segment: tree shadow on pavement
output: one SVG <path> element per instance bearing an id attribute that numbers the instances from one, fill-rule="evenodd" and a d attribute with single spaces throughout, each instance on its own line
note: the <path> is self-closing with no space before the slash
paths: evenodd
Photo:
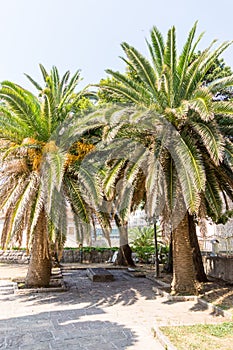
<path id="1" fill-rule="evenodd" d="M 86 303 L 87 307 L 93 307 L 91 306 L 100 307 L 100 306 L 109 307 L 118 304 L 126 306 L 132 305 L 137 302 L 139 298 L 143 298 L 146 300 L 151 300 L 156 298 L 155 294 L 152 289 L 154 282 L 145 278 L 135 278 L 128 275 L 121 271 L 114 271 L 114 276 L 115 280 L 111 282 L 92 282 L 86 275 L 86 270 L 76 270 L 64 276 L 64 280 L 69 289 L 65 292 L 55 293 L 54 292 L 22 294 L 16 296 L 23 302 L 30 300 L 34 303 L 41 304 L 51 303 L 60 304 L 73 304 Z"/>
<path id="2" fill-rule="evenodd" d="M 97 320 L 80 320 L 81 317 L 85 319 L 86 311 L 82 308 L 79 309 L 70 309 L 57 311 L 41 312 L 36 314 L 25 316 L 5 318 L 0 320 L 0 349 L 40 350 L 49 349 L 57 350 L 72 349 L 76 350 L 81 349 L 91 350 L 96 349 L 106 350 L 119 349 L 125 349 L 136 342 L 137 338 L 135 333 L 130 329 L 118 323 L 98 320 L 99 315 L 105 313 L 100 309 L 92 308 L 92 319 L 97 315 Z"/>

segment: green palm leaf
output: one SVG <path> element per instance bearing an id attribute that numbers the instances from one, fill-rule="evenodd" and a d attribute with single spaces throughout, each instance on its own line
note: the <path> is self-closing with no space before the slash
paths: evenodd
<path id="1" fill-rule="evenodd" d="M 64 185 L 66 189 L 66 190 L 69 194 L 69 198 L 72 202 L 72 206 L 75 212 L 85 223 L 89 223 L 90 219 L 90 217 L 88 212 L 88 208 L 83 198 L 81 189 L 80 188 L 77 182 L 65 175 L 64 178 Z"/>
<path id="2" fill-rule="evenodd" d="M 151 44 L 147 42 L 150 52 L 155 68 L 155 72 L 157 72 L 158 76 L 161 74 L 163 68 L 164 60 L 164 52 L 165 48 L 162 34 L 161 33 L 158 29 L 158 28 L 154 26 L 151 31 Z"/>
<path id="3" fill-rule="evenodd" d="M 126 54 L 129 60 L 138 74 L 142 81 L 144 81 L 148 87 L 152 92 L 156 94 L 157 92 L 155 86 L 156 88 L 156 76 L 154 72 L 153 68 L 149 62 L 135 49 L 127 44 L 128 43 L 124 43 L 123 42 L 122 47 Z"/>
<path id="4" fill-rule="evenodd" d="M 224 141 L 219 131 L 213 123 L 194 122 L 191 124 L 194 129 L 201 137 L 201 141 L 204 145 L 210 156 L 216 165 L 218 165 L 221 160 L 222 160 L 224 148 Z"/>

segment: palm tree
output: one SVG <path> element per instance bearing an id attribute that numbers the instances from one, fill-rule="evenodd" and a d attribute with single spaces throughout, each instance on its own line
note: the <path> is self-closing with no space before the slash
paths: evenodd
<path id="1" fill-rule="evenodd" d="M 136 209 L 143 202 L 145 191 L 142 185 L 146 178 L 141 171 L 139 164 L 145 159 L 145 149 L 137 142 L 129 138 L 129 135 L 134 135 L 136 131 L 132 134 L 132 129 L 129 134 L 129 125 L 124 123 L 135 114 L 135 109 L 122 108 L 121 106 L 109 107 L 115 109 L 117 114 L 112 113 L 112 119 L 116 121 L 115 123 L 109 123 L 105 128 L 102 139 L 96 151 L 93 155 L 97 160 L 96 173 L 91 174 L 94 178 L 99 172 L 101 181 L 105 204 L 104 210 L 108 214 L 110 219 L 114 220 L 118 228 L 120 239 L 120 246 L 115 264 L 133 266 L 135 265 L 131 255 L 132 251 L 128 243 L 128 221 L 130 213 Z"/>
<path id="2" fill-rule="evenodd" d="M 151 32 L 151 42 L 147 42 L 151 58 L 150 62 L 134 48 L 126 43 L 121 44 L 126 56 L 124 60 L 133 74 L 127 75 L 110 70 L 106 70 L 114 78 L 100 86 L 103 90 L 128 102 L 148 109 L 147 116 L 136 115 L 133 121 L 134 125 L 141 133 L 141 139 L 147 150 L 147 164 L 144 170 L 146 177 L 147 203 L 148 213 L 152 218 L 162 200 L 163 202 L 161 213 L 167 226 L 172 233 L 173 239 L 173 264 L 174 262 L 172 289 L 173 293 L 196 293 L 198 287 L 191 250 L 192 246 L 189 233 L 189 228 L 195 217 L 210 215 L 215 220 L 221 216 L 224 209 L 222 204 L 227 197 L 233 198 L 232 193 L 232 125 L 233 103 L 225 101 L 214 101 L 214 96 L 217 92 L 233 85 L 233 76 L 220 79 L 211 83 L 207 86 L 203 85 L 203 78 L 213 63 L 231 43 L 225 42 L 212 52 L 214 41 L 199 55 L 194 57 L 195 50 L 203 35 L 202 33 L 195 41 L 197 23 L 195 23 L 189 34 L 180 56 L 177 56 L 176 41 L 176 32 L 174 26 L 168 31 L 166 44 L 158 29 L 154 27 Z M 146 145 L 144 141 L 147 134 L 151 135 L 151 141 Z"/>
<path id="3" fill-rule="evenodd" d="M 7 81 L 2 82 L 0 92 L 0 137 L 2 144 L 2 150 L 0 180 L 1 184 L 0 193 L 0 206 L 5 212 L 5 221 L 1 238 L 1 246 L 6 247 L 17 242 L 21 245 L 23 234 L 27 239 L 27 245 L 31 255 L 29 267 L 25 283 L 30 286 L 47 286 L 50 281 L 52 245 L 58 249 L 62 247 L 65 240 L 67 221 L 67 199 L 72 201 L 72 207 L 79 218 L 88 221 L 90 212 L 87 201 L 81 193 L 80 185 L 75 181 L 76 173 L 71 171 L 84 157 L 88 153 L 93 149 L 94 145 L 86 139 L 84 134 L 91 130 L 96 129 L 101 125 L 99 115 L 92 114 L 86 115 L 81 113 L 77 114 L 81 104 L 88 100 L 90 94 L 86 88 L 76 94 L 75 90 L 80 80 L 80 74 L 78 70 L 71 78 L 68 70 L 60 80 L 57 68 L 53 67 L 49 74 L 41 64 L 40 67 L 45 83 L 44 89 L 29 76 L 27 76 L 40 93 L 38 97 L 14 83 Z M 86 187 L 83 179 L 82 187 Z"/>

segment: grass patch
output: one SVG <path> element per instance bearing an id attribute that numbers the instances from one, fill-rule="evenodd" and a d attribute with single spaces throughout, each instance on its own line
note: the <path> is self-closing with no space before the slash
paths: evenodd
<path id="1" fill-rule="evenodd" d="M 207 324 L 203 325 L 201 324 L 190 326 L 180 326 L 164 327 L 160 327 L 161 331 L 167 336 L 173 345 L 177 347 L 178 350 L 201 350 L 213 349 L 224 350 L 231 350 L 233 341 L 233 322 L 225 322 L 220 324 Z"/>

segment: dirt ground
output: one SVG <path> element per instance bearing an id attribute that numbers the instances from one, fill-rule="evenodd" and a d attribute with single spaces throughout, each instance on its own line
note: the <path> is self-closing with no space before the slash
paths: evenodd
<path id="1" fill-rule="evenodd" d="M 232 313 L 233 315 L 233 284 L 228 283 L 221 280 L 216 279 L 209 277 L 207 283 L 203 283 L 201 295 L 200 296 L 206 301 L 223 309 Z M 146 273 L 150 278 L 154 278 L 155 272 L 153 265 L 142 265 L 138 267 L 138 268 Z M 160 271 L 160 277 L 156 277 L 157 280 L 166 283 L 170 285 L 172 280 L 172 274 L 165 273 Z M 169 288 L 163 288 L 167 291 L 171 290 Z"/>

